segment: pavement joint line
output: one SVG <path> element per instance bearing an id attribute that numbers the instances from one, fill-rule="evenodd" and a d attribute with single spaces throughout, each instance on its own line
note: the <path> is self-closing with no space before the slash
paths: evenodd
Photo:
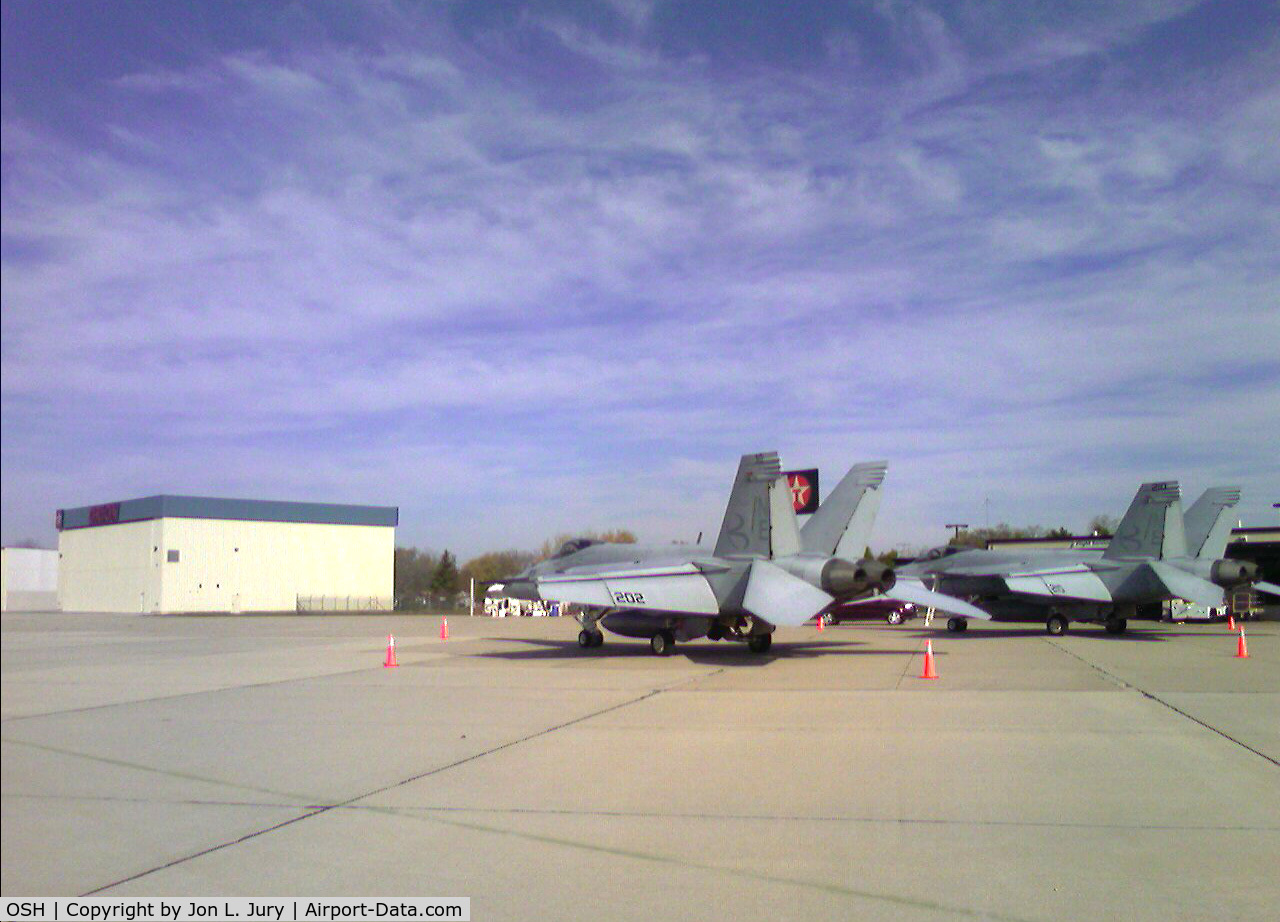
<path id="1" fill-rule="evenodd" d="M 466 830 L 501 835 L 546 845 L 552 845 L 662 865 L 673 865 L 682 869 L 692 868 L 752 881 L 798 887 L 845 897 L 974 918 L 989 919 L 999 922 L 1031 922 L 1027 918 L 942 903 L 937 901 L 863 889 L 831 883 L 794 878 L 749 869 L 694 860 L 684 856 L 674 856 L 575 840 L 546 834 L 531 833 L 442 817 L 400 813 L 384 808 L 387 815 L 424 822 L 431 822 Z"/>
<path id="2" fill-rule="evenodd" d="M 917 638 L 917 648 L 908 659 L 894 687 L 895 692 L 901 690 L 903 682 L 904 682 L 915 658 L 921 655 L 924 649 L 923 644 L 932 638 L 930 636 L 925 638 Z"/>
<path id="3" fill-rule="evenodd" d="M 1232 736 L 1224 731 L 1193 715 L 1151 692 L 1121 678 L 1049 638 L 1042 638 L 1052 646 L 1092 668 L 1108 679 L 1126 690 L 1133 690 L 1190 721 L 1218 735 L 1237 746 L 1265 760 L 1275 767 L 1280 768 L 1280 761 Z"/>
<path id="4" fill-rule="evenodd" d="M 113 708 L 161 702 L 231 691 L 262 688 L 335 677 L 356 675 L 385 667 L 379 664 L 355 669 L 330 672 L 238 685 L 230 685 L 213 688 L 90 706 L 0 718 L 0 724 L 24 721 L 42 718 L 93 712 Z M 401 667 L 418 665 L 414 662 L 402 663 Z M 442 659 L 445 654 L 427 654 Z M 60 683 L 74 685 L 91 683 Z M 32 684 L 46 684 L 33 681 Z"/>
<path id="5" fill-rule="evenodd" d="M 394 806 L 366 805 L 332 802 L 275 803 L 267 801 L 238 801 L 191 798 L 153 798 L 83 794 L 4 794 L 5 800 L 56 801 L 98 803 L 161 804 L 173 806 L 232 807 L 373 813 L 408 816 L 433 813 L 564 817 L 614 819 L 691 820 L 750 822 L 966 827 L 977 828 L 1037 828 L 1153 832 L 1247 832 L 1267 833 L 1280 831 L 1280 825 L 1173 824 L 1133 824 L 1035 821 L 821 815 L 632 811 L 616 810 L 584 810 L 514 807 L 510 808 L 461 807 L 440 805 Z"/>
<path id="6" fill-rule="evenodd" d="M 414 775 L 383 787 L 357 795 L 340 802 L 307 809 L 299 815 L 245 835 L 172 860 L 103 885 L 80 895 L 88 897 L 190 861 L 237 845 L 313 817 L 354 805 L 359 801 L 472 762 L 484 757 L 578 724 L 604 714 L 648 700 L 674 687 L 696 681 L 724 671 L 723 667 L 709 673 L 688 677 L 667 685 L 651 689 L 642 695 L 563 722 L 444 765 Z"/>
<path id="7" fill-rule="evenodd" d="M 1267 833 L 1280 831 L 1280 825 L 1174 824 L 1132 824 L 1036 821 L 786 814 L 759 814 L 552 809 L 546 808 L 493 808 L 432 805 L 390 806 L 311 802 L 277 803 L 266 801 L 239 801 L 190 798 L 153 798 L 80 794 L 4 794 L 4 800 L 16 800 L 103 803 L 159 804 L 174 806 L 222 807 L 301 810 L 310 812 L 335 811 L 409 816 L 434 813 L 564 817 L 614 819 L 693 820 L 749 822 L 966 827 L 977 828 L 1039 828 L 1149 832 L 1224 832 Z"/>

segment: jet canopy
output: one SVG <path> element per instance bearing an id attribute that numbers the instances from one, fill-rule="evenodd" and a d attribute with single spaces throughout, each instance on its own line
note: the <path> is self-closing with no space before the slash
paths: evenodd
<path id="1" fill-rule="evenodd" d="M 960 552 L 963 548 L 953 545 L 947 545 L 930 549 L 918 558 L 919 561 L 934 561 Z"/>
<path id="2" fill-rule="evenodd" d="M 593 539 L 583 538 L 567 540 L 556 552 L 551 559 L 558 559 L 566 557 L 575 553 L 587 547 L 600 543 L 599 541 Z"/>

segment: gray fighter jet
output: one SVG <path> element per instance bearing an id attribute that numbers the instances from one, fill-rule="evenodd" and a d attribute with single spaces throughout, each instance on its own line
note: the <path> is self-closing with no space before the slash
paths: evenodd
<path id="1" fill-rule="evenodd" d="M 647 546 L 603 543 L 582 539 L 569 541 L 553 556 L 490 591 L 513 598 L 556 601 L 582 606 L 580 646 L 591 649 L 604 643 L 601 627 L 621 636 L 648 638 L 654 654 L 668 655 L 676 642 L 702 638 L 744 642 L 757 654 L 769 650 L 776 627 L 801 625 L 837 599 L 848 599 L 879 592 L 896 597 L 894 570 L 874 560 L 860 559 L 887 466 L 883 462 L 855 465 L 800 530 L 788 485 L 775 452 L 742 456 L 714 551 L 679 545 Z M 969 617 L 986 617 L 985 613 L 966 602 L 913 586 L 904 599 Z"/>
<path id="2" fill-rule="evenodd" d="M 1239 489 L 1228 487 L 1211 488 L 1183 518 L 1179 486 L 1175 481 L 1142 484 L 1106 550 L 1018 551 L 966 549 L 950 546 L 933 549 L 899 571 L 900 583 L 913 580 L 932 589 L 973 601 L 999 620 L 1025 620 L 1028 612 L 1039 612 L 1050 635 L 1063 634 L 1071 621 L 1103 623 L 1109 633 L 1121 634 L 1141 604 L 1181 598 L 1209 607 L 1224 605 L 1224 590 L 1250 584 L 1266 592 L 1278 592 L 1280 588 L 1257 580 L 1257 564 L 1223 558 L 1231 526 L 1226 512 L 1239 501 Z M 947 629 L 960 632 L 968 626 L 963 615 L 948 619 Z M 1188 553 L 1188 536 L 1196 554 Z"/>

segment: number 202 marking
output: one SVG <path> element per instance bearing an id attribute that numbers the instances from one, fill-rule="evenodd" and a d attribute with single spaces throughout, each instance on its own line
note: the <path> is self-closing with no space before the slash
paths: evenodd
<path id="1" fill-rule="evenodd" d="M 643 593 L 637 592 L 614 592 L 613 597 L 615 604 L 645 604 L 645 599 Z"/>

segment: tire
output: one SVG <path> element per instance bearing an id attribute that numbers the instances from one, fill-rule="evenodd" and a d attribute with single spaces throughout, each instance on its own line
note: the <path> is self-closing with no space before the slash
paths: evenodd
<path id="1" fill-rule="evenodd" d="M 1123 618 L 1109 618 L 1105 623 L 1105 630 L 1110 634 L 1117 635 L 1125 633 L 1127 626 L 1127 620 Z"/>
<path id="2" fill-rule="evenodd" d="M 1067 619 L 1060 615 L 1055 614 L 1050 616 L 1046 622 L 1046 631 L 1053 636 L 1060 636 L 1066 633 L 1068 628 L 1068 623 Z"/>
<path id="3" fill-rule="evenodd" d="M 959 633 L 967 630 L 967 620 L 957 617 L 948 618 L 947 625 L 948 632 Z"/>
<path id="4" fill-rule="evenodd" d="M 595 632 L 592 636 L 592 646 L 597 648 L 603 646 L 604 640 L 603 632 Z"/>
<path id="5" fill-rule="evenodd" d="M 886 620 L 891 625 L 899 625 L 905 622 L 905 618 L 903 612 L 899 610 L 895 610 L 888 613 Z"/>
<path id="6" fill-rule="evenodd" d="M 752 653 L 761 654 L 768 652 L 772 644 L 772 634 L 756 634 L 749 637 L 748 644 L 749 649 Z"/>
<path id="7" fill-rule="evenodd" d="M 581 630 L 578 636 L 578 643 L 581 648 L 586 649 L 591 648 L 595 646 L 594 637 L 591 632 L 585 630 Z"/>
<path id="8" fill-rule="evenodd" d="M 674 636 L 668 631 L 663 630 L 653 635 L 650 640 L 651 649 L 654 654 L 660 656 L 669 656 L 674 646 Z"/>

